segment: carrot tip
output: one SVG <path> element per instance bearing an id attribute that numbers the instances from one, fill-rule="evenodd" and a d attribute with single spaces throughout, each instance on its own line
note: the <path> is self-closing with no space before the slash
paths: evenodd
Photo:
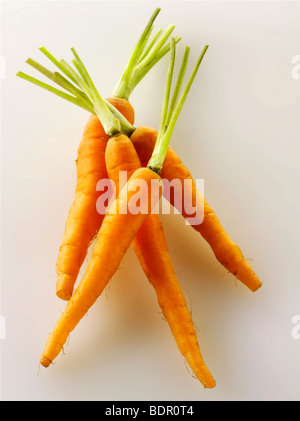
<path id="1" fill-rule="evenodd" d="M 214 388 L 216 385 L 215 381 L 213 379 L 209 382 L 205 383 L 204 387 L 210 389 Z"/>
<path id="2" fill-rule="evenodd" d="M 45 367 L 48 368 L 52 361 L 47 357 L 43 355 L 42 355 L 40 359 L 40 364 Z"/>
<path id="3" fill-rule="evenodd" d="M 261 288 L 262 284 L 262 282 L 257 283 L 255 286 L 254 286 L 251 288 L 252 292 L 256 292 L 257 290 Z"/>
<path id="4" fill-rule="evenodd" d="M 199 370 L 196 374 L 195 372 L 197 378 L 198 378 L 204 387 L 206 390 L 206 388 L 210 389 L 215 387 L 216 385 L 215 381 L 212 375 L 206 366 L 204 368 L 203 366 L 200 372 Z"/>
<path id="5" fill-rule="evenodd" d="M 61 289 L 56 291 L 56 295 L 61 299 L 67 301 L 71 298 L 72 293 L 71 292 L 67 290 Z"/>

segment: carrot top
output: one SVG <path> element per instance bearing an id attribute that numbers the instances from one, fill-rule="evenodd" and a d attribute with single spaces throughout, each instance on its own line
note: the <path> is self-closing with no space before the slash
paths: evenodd
<path id="1" fill-rule="evenodd" d="M 208 45 L 206 45 L 196 63 L 179 99 L 178 100 L 185 74 L 189 55 L 190 47 L 186 46 L 184 54 L 171 100 L 170 99 L 170 95 L 175 59 L 175 41 L 173 37 L 170 42 L 171 50 L 171 57 L 167 77 L 162 108 L 159 128 L 157 138 L 153 152 L 147 166 L 155 172 L 160 174 L 167 151 L 168 145 L 176 123 L 182 108 L 192 84 L 198 71 L 203 58 L 208 48 Z"/>
<path id="2" fill-rule="evenodd" d="M 131 55 L 130 59 L 124 71 L 120 80 L 114 90 L 113 96 L 128 100 L 132 92 L 138 84 L 158 61 L 167 54 L 170 49 L 170 44 L 165 45 L 170 35 L 174 29 L 174 25 L 169 25 L 165 31 L 159 30 L 153 38 L 149 40 L 153 27 L 153 23 L 161 9 L 157 8 L 152 15 Z M 20 71 L 16 75 L 45 89 L 86 110 L 97 115 L 91 96 L 87 94 L 83 88 L 84 78 L 74 70 L 79 70 L 79 63 L 76 57 L 76 51 L 71 49 L 76 59 L 72 61 L 76 68 L 74 69 L 63 59 L 59 60 L 44 47 L 40 47 L 40 51 L 57 67 L 59 71 L 52 71 L 36 61 L 30 58 L 26 62 L 53 82 L 60 87 L 59 89 L 48 84 Z M 107 106 L 110 110 L 120 121 L 121 126 L 129 128 L 123 116 L 108 102 L 104 100 Z M 95 92 L 93 85 L 88 85 L 90 89 L 91 93 Z M 176 43 L 180 41 L 181 37 L 175 37 Z"/>
<path id="3" fill-rule="evenodd" d="M 161 9 L 157 8 L 151 17 L 138 42 L 131 55 L 127 65 L 119 81 L 114 90 L 113 95 L 115 97 L 119 97 L 127 100 L 136 86 L 150 70 L 170 49 L 170 44 L 165 45 L 165 44 L 176 26 L 170 24 L 165 31 L 160 28 L 150 41 L 149 39 L 153 28 L 153 23 Z M 181 37 L 175 37 L 176 43 L 180 41 Z"/>

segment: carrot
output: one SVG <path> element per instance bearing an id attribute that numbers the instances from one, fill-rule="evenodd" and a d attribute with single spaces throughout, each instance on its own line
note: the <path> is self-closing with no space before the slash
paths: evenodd
<path id="1" fill-rule="evenodd" d="M 197 203 L 204 203 L 204 209 L 201 209 L 204 215 L 203 222 L 195 225 L 190 225 L 207 241 L 214 253 L 217 259 L 225 268 L 245 285 L 253 292 L 260 288 L 262 284 L 258 277 L 246 260 L 240 249 L 234 242 L 222 226 L 214 211 L 203 197 L 197 188 L 194 180 L 188 168 L 183 164 L 178 156 L 170 146 L 169 147 L 162 170 L 161 177 L 170 181 L 178 178 L 180 181 L 179 185 L 183 186 L 186 179 L 191 180 L 191 196 L 194 204 L 196 202 L 196 194 L 201 200 Z M 132 134 L 131 138 L 143 166 L 146 165 L 153 150 L 157 136 L 157 132 L 153 129 L 148 127 L 140 127 Z M 186 212 L 183 203 L 178 208 L 184 217 L 188 219 L 194 217 Z M 173 206 L 177 206 L 174 197 L 173 191 L 171 189 L 170 194 L 167 198 Z"/>
<path id="2" fill-rule="evenodd" d="M 153 286 L 157 295 L 158 303 L 170 327 L 178 347 L 181 352 L 196 375 L 206 387 L 213 387 L 214 383 L 210 374 L 203 365 L 203 359 L 199 347 L 196 334 L 191 316 L 187 306 L 186 301 L 175 272 L 168 249 L 163 229 L 162 223 L 158 215 L 152 213 L 144 222 L 134 238 L 131 244 L 144 272 Z M 127 177 L 130 178 L 134 171 L 141 167 L 141 164 L 132 142 L 128 137 L 121 136 L 110 138 L 107 144 L 105 155 L 106 166 L 109 178 L 113 181 L 116 187 L 116 194 L 118 194 L 119 188 L 119 171 L 127 172 Z"/>
<path id="3" fill-rule="evenodd" d="M 97 116 L 91 115 L 86 126 L 79 146 L 76 164 L 77 168 L 77 182 L 74 201 L 69 211 L 66 222 L 64 235 L 60 247 L 56 265 L 57 276 L 56 293 L 58 297 L 65 300 L 69 300 L 73 292 L 74 285 L 86 256 L 89 246 L 95 237 L 103 220 L 104 216 L 98 212 L 95 204 L 100 193 L 95 189 L 99 180 L 107 177 L 107 173 L 103 162 L 106 145 L 108 138 Z M 134 113 L 132 108 L 128 101 L 112 98 L 108 101 L 113 105 L 132 123 L 134 119 Z"/>
<path id="4" fill-rule="evenodd" d="M 108 137 L 97 116 L 92 114 L 87 123 L 78 149 L 77 166 L 77 182 L 74 201 L 71 207 L 66 221 L 64 234 L 61 243 L 56 265 L 57 276 L 56 293 L 59 298 L 69 300 L 73 292 L 74 286 L 81 267 L 85 259 L 89 246 L 100 228 L 104 215 L 97 212 L 96 203 L 99 193 L 96 189 L 97 182 L 107 176 L 104 158 L 104 154 Z M 120 119 L 121 115 L 116 113 L 116 109 L 126 118 L 121 123 L 126 126 L 126 120 L 132 125 L 134 121 L 134 111 L 128 100 L 134 88 L 157 62 L 169 51 L 169 46 L 164 45 L 175 26 L 170 24 L 164 32 L 160 30 L 152 40 L 147 44 L 155 20 L 161 9 L 157 8 L 151 17 L 130 58 L 129 62 L 113 92 L 113 97 L 107 100 L 115 109 L 109 108 Z M 53 73 L 32 59 L 28 59 L 27 63 L 59 85 L 76 96 L 76 104 L 95 114 L 92 104 L 85 94 L 68 81 L 58 72 Z M 59 61 L 43 46 L 40 50 L 74 83 L 80 88 L 82 82 L 64 60 Z M 68 100 L 74 102 L 74 99 L 19 71 L 20 76 L 63 97 Z M 176 43 L 181 39 L 177 36 Z"/>
<path id="5" fill-rule="evenodd" d="M 183 293 L 177 278 L 168 250 L 161 222 L 157 215 L 150 215 L 143 224 L 137 233 L 132 243 L 133 249 L 139 260 L 144 271 L 147 275 L 156 292 L 158 303 L 169 325 L 180 352 L 184 357 L 196 376 L 206 388 L 214 388 L 215 382 L 203 359 L 198 342 L 192 319 Z"/>
<path id="6" fill-rule="evenodd" d="M 106 214 L 100 229 L 90 262 L 84 275 L 79 285 L 68 302 L 64 312 L 58 321 L 46 344 L 45 348 L 41 356 L 40 363 L 47 368 L 60 352 L 69 334 L 76 326 L 87 311 L 95 302 L 117 269 L 124 255 L 136 235 L 144 224 L 161 195 L 161 189 L 154 197 L 152 193 L 152 184 L 154 180 L 161 181 L 160 174 L 166 151 L 174 126 L 202 59 L 198 61 L 171 119 L 170 126 L 166 126 L 166 105 L 168 105 L 175 58 L 175 40 L 171 39 L 171 57 L 165 92 L 162 116 L 161 131 L 155 150 L 146 168 L 132 168 L 132 174 L 127 184 L 122 188 L 113 204 Z M 173 328 L 173 332 L 181 351 L 193 368 L 196 375 L 205 387 L 214 387 L 215 383 L 203 360 L 188 312 L 184 297 L 174 274 L 166 285 L 160 280 L 160 287 L 156 284 L 161 304 L 168 316 L 169 320 L 174 319 L 177 323 Z M 110 115 L 101 97 L 97 93 L 97 109 L 101 112 L 99 119 L 106 122 L 107 132 L 115 132 L 108 142 L 112 145 L 117 142 L 121 145 L 130 144 L 129 138 L 125 134 L 115 133 L 116 123 Z M 142 197 L 143 212 L 131 213 L 130 201 L 141 186 L 140 181 L 146 183 L 147 198 Z M 76 55 L 78 69 L 85 78 L 91 83 L 87 72 L 77 54 Z M 139 237 L 136 244 L 146 245 L 143 239 Z M 168 269 L 172 268 L 171 262 L 166 261 Z M 148 227 L 152 230 L 152 224 Z M 143 266 L 147 265 L 145 260 Z"/>

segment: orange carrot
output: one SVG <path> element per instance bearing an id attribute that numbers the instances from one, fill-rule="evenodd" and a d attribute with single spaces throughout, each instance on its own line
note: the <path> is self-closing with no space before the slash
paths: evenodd
<path id="1" fill-rule="evenodd" d="M 164 233 L 162 224 L 158 215 L 152 213 L 145 221 L 139 230 L 131 243 L 134 251 L 138 258 L 144 272 L 153 286 L 156 292 L 159 305 L 168 322 L 176 342 L 180 351 L 185 358 L 195 374 L 205 387 L 210 388 L 216 386 L 211 374 L 205 364 L 201 354 L 191 316 L 187 306 L 185 298 L 177 278 L 169 253 Z M 122 136 L 110 138 L 107 144 L 105 155 L 106 166 L 109 178 L 113 181 L 116 187 L 116 194 L 118 194 L 119 188 L 119 171 L 126 172 L 128 179 L 141 165 L 140 161 L 132 143 L 128 137 Z"/>
<path id="2" fill-rule="evenodd" d="M 84 130 L 83 136 L 78 149 L 78 157 L 76 162 L 77 168 L 77 182 L 74 201 L 69 211 L 65 226 L 65 231 L 61 244 L 56 264 L 57 276 L 56 292 L 58 297 L 65 300 L 69 300 L 73 292 L 74 285 L 76 281 L 79 271 L 85 259 L 89 245 L 96 235 L 105 215 L 98 213 L 96 207 L 96 203 L 99 193 L 96 189 L 96 185 L 100 179 L 107 178 L 106 168 L 103 164 L 106 145 L 108 138 L 99 120 L 95 115 L 91 115 L 87 124 Z M 130 104 L 125 100 L 110 97 L 109 102 L 117 108 L 131 124 L 134 118 L 134 111 Z"/>
<path id="3" fill-rule="evenodd" d="M 198 203 L 204 203 L 204 217 L 202 224 L 192 225 L 192 227 L 201 234 L 211 247 L 217 259 L 223 266 L 252 291 L 256 291 L 262 284 L 258 277 L 246 260 L 240 249 L 233 241 L 222 226 L 215 213 L 198 190 L 190 172 L 187 167 L 183 164 L 178 156 L 169 145 L 161 173 L 161 177 L 171 181 L 174 179 L 179 179 L 182 187 L 184 184 L 184 179 L 191 179 L 191 195 L 194 205 L 196 202 L 196 195 L 204 200 Z M 132 134 L 131 138 L 143 166 L 147 165 L 153 150 L 157 136 L 157 131 L 148 127 L 140 127 Z M 185 218 L 190 218 L 194 216 L 187 214 L 183 203 L 182 202 L 179 210 Z M 168 198 L 173 206 L 176 206 L 172 189 Z"/>

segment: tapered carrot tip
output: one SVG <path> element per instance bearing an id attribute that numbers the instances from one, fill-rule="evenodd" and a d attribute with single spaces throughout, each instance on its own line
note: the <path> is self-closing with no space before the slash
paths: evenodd
<path id="1" fill-rule="evenodd" d="M 52 361 L 48 358 L 43 355 L 42 355 L 40 359 L 40 364 L 45 367 L 49 367 L 49 365 L 50 365 Z"/>
<path id="2" fill-rule="evenodd" d="M 61 299 L 67 301 L 71 298 L 72 294 L 72 293 L 73 292 L 63 289 L 56 291 L 56 295 Z"/>
<path id="3" fill-rule="evenodd" d="M 207 368 L 203 368 L 202 366 L 202 369 L 200 373 L 195 373 L 205 388 L 214 388 L 216 384 L 215 381 L 210 372 Z"/>
<path id="4" fill-rule="evenodd" d="M 58 274 L 58 276 L 56 284 L 56 295 L 61 299 L 67 301 L 70 299 L 73 293 L 74 285 L 74 276 L 67 273 L 61 273 L 63 274 Z"/>
<path id="5" fill-rule="evenodd" d="M 204 385 L 205 388 L 210 388 L 210 389 L 215 387 L 216 385 L 215 381 L 212 377 L 209 379 L 207 379 L 206 383 Z"/>
<path id="6" fill-rule="evenodd" d="M 262 284 L 261 280 L 260 282 L 259 280 L 256 284 L 256 285 L 253 286 L 252 291 L 254 292 L 261 288 Z"/>
<path id="7" fill-rule="evenodd" d="M 262 285 L 262 283 L 256 274 L 246 260 L 246 259 L 243 258 L 242 262 L 239 262 L 239 266 L 237 271 L 234 271 L 231 267 L 231 273 L 232 273 L 253 292 L 257 291 Z"/>

